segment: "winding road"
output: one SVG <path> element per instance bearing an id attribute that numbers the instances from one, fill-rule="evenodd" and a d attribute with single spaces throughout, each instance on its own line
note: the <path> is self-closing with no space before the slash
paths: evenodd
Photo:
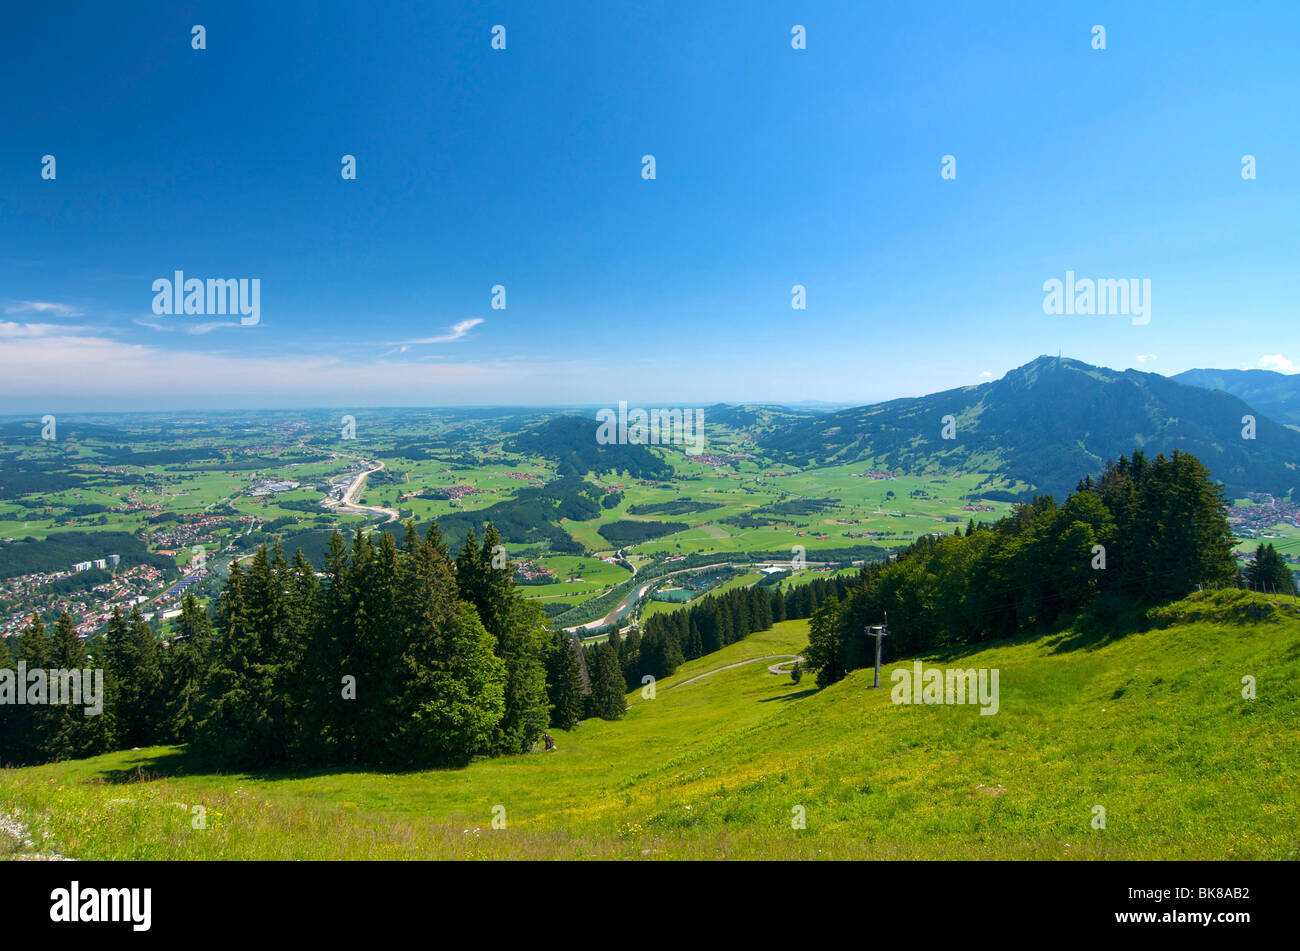
<path id="1" fill-rule="evenodd" d="M 714 669 L 673 685 L 668 689 L 674 689 L 698 681 L 718 672 L 735 668 L 762 661 L 777 660 L 781 663 L 771 664 L 768 669 L 773 674 L 789 673 L 776 669 L 788 662 L 804 661 L 803 656 L 791 654 L 778 654 L 754 658 Z"/>
<path id="2" fill-rule="evenodd" d="M 388 515 L 387 522 L 396 521 L 399 517 L 399 512 L 395 509 L 357 505 L 354 500 L 358 497 L 368 476 L 385 468 L 385 464 L 381 460 L 376 467 L 363 471 L 356 476 L 338 503 L 326 506 L 338 511 L 347 511 L 361 513 L 370 513 Z M 364 464 L 366 460 L 359 460 Z"/>

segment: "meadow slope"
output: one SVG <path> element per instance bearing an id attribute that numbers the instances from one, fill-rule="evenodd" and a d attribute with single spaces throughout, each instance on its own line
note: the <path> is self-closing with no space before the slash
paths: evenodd
<path id="1" fill-rule="evenodd" d="M 684 667 L 649 699 L 630 693 L 626 720 L 592 721 L 557 737 L 557 752 L 481 761 L 462 769 L 403 773 L 210 774 L 176 748 L 154 748 L 0 773 L 0 817 L 25 825 L 28 844 L 0 833 L 0 856 L 40 852 L 87 859 L 640 858 L 1296 858 L 1300 843 L 1295 821 L 1300 807 L 1300 607 L 1236 591 L 1191 598 L 1153 613 L 1149 629 L 1110 638 L 1063 632 L 955 654 L 926 654 L 925 665 L 1000 670 L 999 712 L 981 716 L 978 706 L 892 704 L 888 669 L 877 692 L 866 669 L 822 691 L 753 663 L 674 687 L 709 670 L 767 655 L 796 653 L 806 644 L 807 621 L 786 622 Z M 1243 699 L 1242 677 L 1255 677 L 1257 699 Z M 1094 806 L 1105 807 L 1106 828 L 1093 829 Z M 792 828 L 798 806 L 806 816 L 806 829 Z M 196 829 L 195 805 L 203 808 L 207 828 Z"/>

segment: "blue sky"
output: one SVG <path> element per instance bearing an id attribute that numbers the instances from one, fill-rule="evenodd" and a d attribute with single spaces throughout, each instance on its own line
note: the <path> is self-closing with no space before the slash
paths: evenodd
<path id="1" fill-rule="evenodd" d="M 1195 366 L 1298 368 L 1300 92 L 1294 70 L 1300 14 L 1295 4 L 1100 3 L 880 4 L 770 3 L 247 3 L 226 1 L 23 6 L 7 12 L 0 61 L 0 412 L 229 407 L 826 400 L 868 402 L 984 381 L 1045 352 L 1170 374 Z M 260 279 L 261 322 L 247 327 L 221 317 L 154 316 L 152 282 L 181 269 L 188 277 Z M 1043 314 L 1044 280 L 1077 276 L 1151 280 L 1151 319 Z M 341 179 L 342 155 L 357 156 L 357 180 Z M 807 310 L 791 309 L 792 285 L 807 287 Z M 1256 156 L 1258 179 L 1242 180 L 1242 155 Z M 207 50 L 191 49 L 192 25 L 206 27 Z M 657 179 L 642 180 L 641 156 L 655 155 Z M 506 286 L 506 310 L 491 309 L 492 285 Z M 807 50 L 790 48 L 793 25 L 806 27 Z M 956 156 L 956 179 L 940 178 L 942 156 Z M 493 25 L 506 26 L 506 50 L 491 49 Z M 55 155 L 57 179 L 41 179 L 43 155 Z M 1106 27 L 1106 50 L 1092 49 L 1093 25 Z"/>

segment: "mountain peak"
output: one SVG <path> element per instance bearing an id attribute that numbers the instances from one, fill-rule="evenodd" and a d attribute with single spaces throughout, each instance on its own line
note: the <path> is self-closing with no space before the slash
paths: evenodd
<path id="1" fill-rule="evenodd" d="M 1300 456 L 1300 436 L 1260 414 L 1258 442 L 1241 439 L 1242 418 L 1252 407 L 1229 393 L 1190 386 L 1147 371 L 1119 371 L 1060 356 L 1042 355 L 986 384 L 831 413 L 821 417 L 776 426 L 765 443 L 797 464 L 869 461 L 874 465 L 916 473 L 985 472 L 1061 497 L 1073 488 L 1081 472 L 1099 472 L 1107 462 L 1140 448 L 1152 456 L 1178 449 L 1195 454 L 1237 495 L 1260 490 L 1282 495 L 1300 486 L 1292 461 Z M 944 419 L 956 420 L 945 436 Z"/>

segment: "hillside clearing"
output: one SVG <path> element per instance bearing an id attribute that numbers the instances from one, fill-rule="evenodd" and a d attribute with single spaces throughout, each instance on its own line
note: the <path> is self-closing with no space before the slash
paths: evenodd
<path id="1" fill-rule="evenodd" d="M 806 621 L 785 622 L 692 663 L 659 683 L 653 701 L 634 691 L 622 722 L 588 721 L 572 732 L 556 732 L 557 752 L 479 761 L 461 770 L 388 773 L 203 774 L 178 749 L 156 748 L 0 773 L 0 813 L 21 814 L 50 831 L 48 850 L 84 858 L 807 858 L 1295 858 L 1300 845 L 1293 820 L 1300 806 L 1300 619 L 1261 596 L 1234 591 L 1191 598 L 1157 612 L 1161 626 L 1111 640 L 1086 638 L 1071 632 L 923 659 L 926 665 L 1000 669 L 1001 699 L 998 715 L 982 717 L 977 706 L 896 706 L 890 696 L 890 664 L 881 675 L 886 690 L 868 690 L 873 672 L 864 669 L 822 692 L 744 661 L 797 652 L 806 644 Z M 668 689 L 720 666 L 732 664 L 682 691 Z M 1258 699 L 1244 700 L 1242 679 L 1254 676 Z M 1092 828 L 1096 805 L 1105 808 L 1106 828 Z M 194 806 L 203 806 L 207 827 L 194 829 Z M 791 827 L 802 812 L 807 828 Z"/>

